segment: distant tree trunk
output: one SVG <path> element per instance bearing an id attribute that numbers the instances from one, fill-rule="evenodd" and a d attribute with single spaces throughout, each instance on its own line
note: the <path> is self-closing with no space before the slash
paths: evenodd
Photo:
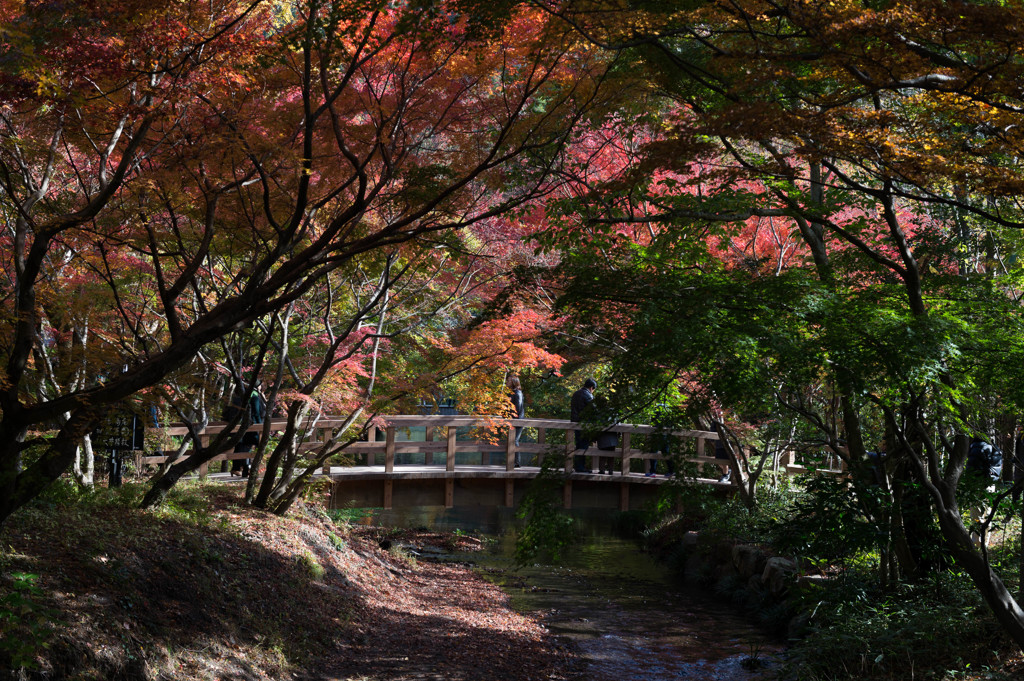
<path id="1" fill-rule="evenodd" d="M 1024 502 L 1020 506 L 1020 515 L 1021 527 L 1018 539 L 1019 544 L 1018 548 L 1019 556 L 1018 591 L 1017 598 L 1018 603 L 1024 603 Z"/>
<path id="2" fill-rule="evenodd" d="M 76 452 L 76 456 L 72 472 L 73 476 L 78 484 L 87 487 L 93 486 L 94 482 L 95 465 L 94 454 L 90 436 L 86 435 L 83 439 L 82 444 Z"/>
<path id="3" fill-rule="evenodd" d="M 203 464 L 207 463 L 220 453 L 234 446 L 241 437 L 241 430 L 249 424 L 243 421 L 241 429 L 236 429 L 237 423 L 231 423 L 205 447 L 196 447 L 191 455 L 180 461 L 166 466 L 164 470 L 157 474 L 139 507 L 145 509 L 157 507 L 163 503 L 168 493 L 183 476 L 198 470 Z M 195 424 L 191 424 L 193 444 L 201 442 L 198 436 L 199 429 Z"/>

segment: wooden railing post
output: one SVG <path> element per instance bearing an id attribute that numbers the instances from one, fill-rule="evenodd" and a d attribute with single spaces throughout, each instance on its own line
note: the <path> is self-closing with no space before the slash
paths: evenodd
<path id="1" fill-rule="evenodd" d="M 630 453 L 631 445 L 631 432 L 625 432 L 622 436 L 622 447 L 621 452 L 622 456 L 621 475 L 628 475 L 630 471 L 630 465 L 631 457 Z"/>
<path id="2" fill-rule="evenodd" d="M 392 425 L 388 425 L 386 429 L 385 444 L 385 473 L 393 473 L 394 469 L 396 428 Z M 386 510 L 392 508 L 393 502 L 393 487 L 394 481 L 389 477 L 384 479 L 383 500 L 383 506 Z"/>
<path id="3" fill-rule="evenodd" d="M 386 430 L 385 451 L 385 473 L 392 473 L 394 470 L 395 448 L 395 442 L 396 428 L 392 425 L 388 425 Z"/>
<path id="4" fill-rule="evenodd" d="M 375 465 L 376 461 L 375 459 L 376 453 L 372 451 L 368 451 L 365 455 L 365 465 L 370 466 Z M 367 442 L 376 442 L 377 431 L 377 427 L 369 427 L 367 434 Z"/>
<path id="5" fill-rule="evenodd" d="M 317 431 L 317 436 L 316 441 L 321 443 L 321 447 L 332 439 L 333 433 L 333 427 L 320 427 Z M 324 460 L 322 471 L 324 475 L 331 475 L 331 465 L 330 465 L 329 457 Z"/>
<path id="6" fill-rule="evenodd" d="M 457 427 L 455 426 L 448 426 L 447 433 L 446 466 L 446 471 L 453 472 L 455 468 L 456 442 Z"/>
<path id="7" fill-rule="evenodd" d="M 506 444 L 506 457 L 505 465 L 506 471 L 513 471 L 514 467 L 515 443 L 515 426 L 509 425 Z"/>
<path id="8" fill-rule="evenodd" d="M 514 471 L 515 443 L 515 435 L 516 427 L 510 424 L 508 430 L 506 445 L 506 472 Z M 510 508 L 514 506 L 514 496 L 515 482 L 512 477 L 507 477 L 504 482 L 504 505 Z"/>
<path id="9" fill-rule="evenodd" d="M 453 472 L 455 468 L 457 427 L 453 425 L 447 427 L 446 467 L 446 472 Z M 450 508 L 454 506 L 454 480 L 451 476 L 445 478 L 445 507 Z"/>
<path id="10" fill-rule="evenodd" d="M 425 434 L 424 438 L 425 442 L 432 442 L 434 438 L 434 426 L 425 426 Z M 424 452 L 424 465 L 433 465 L 433 451 Z"/>
<path id="11" fill-rule="evenodd" d="M 541 445 L 546 444 L 546 428 L 538 428 L 537 444 Z M 541 451 L 537 453 L 537 463 L 538 467 L 542 467 L 544 461 L 545 453 L 542 449 Z"/>
<path id="12" fill-rule="evenodd" d="M 574 470 L 573 454 L 575 450 L 575 440 L 573 430 L 565 430 L 566 440 L 566 449 L 564 470 L 568 473 Z"/>

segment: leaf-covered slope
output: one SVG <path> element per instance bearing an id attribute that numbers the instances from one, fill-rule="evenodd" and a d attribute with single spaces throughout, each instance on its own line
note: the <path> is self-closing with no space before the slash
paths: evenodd
<path id="1" fill-rule="evenodd" d="M 404 679 L 409 678 L 487 678 L 546 679 L 564 669 L 572 657 L 552 642 L 538 623 L 511 611 L 503 594 L 462 566 L 415 561 L 381 549 L 372 534 L 338 527 L 320 511 L 307 505 L 286 519 L 239 505 L 236 490 L 209 487 L 178 495 L 175 512 L 152 513 L 107 503 L 38 504 L 17 514 L 0 538 L 3 577 L 0 581 L 0 615 L 18 606 L 18 625 L 0 617 L 0 674 L 10 673 L 13 656 L 26 657 L 24 642 L 44 643 L 31 658 L 39 678 L 178 679 L 276 679 L 292 674 L 308 678 Z"/>

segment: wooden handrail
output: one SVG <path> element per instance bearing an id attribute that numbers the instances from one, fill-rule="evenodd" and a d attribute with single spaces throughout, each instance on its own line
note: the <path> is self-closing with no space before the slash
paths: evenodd
<path id="1" fill-rule="evenodd" d="M 496 416 L 439 416 L 395 415 L 381 417 L 386 424 L 398 427 L 486 427 L 490 426 L 505 427 L 509 425 L 518 427 L 571 430 L 577 430 L 585 427 L 594 428 L 593 424 L 585 424 L 565 420 L 543 419 L 508 419 Z M 604 432 L 648 434 L 665 432 L 657 427 L 643 424 L 618 423 L 601 427 Z M 718 434 L 713 431 L 683 430 L 671 431 L 674 436 L 719 440 Z M 326 416 L 315 420 L 315 429 L 335 428 L 345 424 L 346 417 Z M 188 426 L 176 423 L 153 430 L 160 430 L 170 435 L 187 435 L 189 431 Z M 226 421 L 212 421 L 202 430 L 200 434 L 216 434 L 221 432 L 228 426 Z M 287 424 L 287 419 L 275 418 L 271 420 L 271 430 L 283 430 Z M 252 424 L 248 430 L 259 430 L 263 428 L 263 424 Z"/>
<path id="2" fill-rule="evenodd" d="M 385 473 L 395 472 L 395 454 L 426 454 L 445 453 L 445 471 L 455 471 L 457 452 L 472 452 L 484 454 L 501 453 L 505 471 L 512 471 L 515 452 L 537 455 L 540 461 L 551 450 L 552 442 L 564 441 L 562 456 L 571 458 L 573 451 L 573 431 L 585 428 L 593 432 L 595 426 L 566 420 L 525 418 L 512 420 L 496 416 L 440 415 L 393 415 L 381 417 L 385 424 L 383 441 L 376 439 L 376 429 L 370 429 L 368 440 L 352 442 L 343 451 L 347 453 L 372 456 L 378 452 L 384 455 Z M 629 474 L 631 459 L 664 459 L 662 452 L 632 447 L 632 435 L 667 434 L 664 430 L 652 425 L 618 423 L 603 427 L 602 431 L 622 434 L 620 445 L 613 451 L 588 450 L 586 456 L 621 459 L 620 474 Z M 307 448 L 319 447 L 330 441 L 335 429 L 345 424 L 346 418 L 337 416 L 322 416 L 310 422 L 312 436 L 302 444 Z M 705 455 L 705 442 L 720 439 L 716 431 L 674 430 L 669 432 L 673 437 L 696 440 L 696 453 L 686 458 L 692 462 L 720 464 L 724 461 Z M 456 429 L 471 427 L 507 431 L 496 442 L 472 441 L 456 442 Z M 424 441 L 396 441 L 397 429 L 425 426 L 430 437 Z M 517 447 L 514 443 L 515 427 L 533 428 L 537 430 L 537 442 L 521 442 Z M 226 421 L 210 422 L 199 434 L 204 444 L 227 427 Z M 173 424 L 158 430 L 168 435 L 186 435 L 190 431 L 182 424 Z M 805 472 L 809 469 L 795 463 L 790 456 L 783 464 L 782 469 L 791 474 Z M 286 418 L 270 419 L 270 430 L 283 430 L 287 424 Z M 223 452 L 213 460 L 248 458 L 248 454 Z M 140 463 L 162 463 L 166 456 L 141 456 Z M 547 430 L 564 430 L 564 439 L 549 440 Z M 252 424 L 247 431 L 261 431 L 266 424 Z M 437 429 L 447 430 L 446 435 L 434 440 Z"/>

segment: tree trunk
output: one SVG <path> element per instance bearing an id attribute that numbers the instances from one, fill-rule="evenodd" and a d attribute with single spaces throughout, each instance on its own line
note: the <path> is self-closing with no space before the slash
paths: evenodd
<path id="1" fill-rule="evenodd" d="M 1024 603 L 1024 502 L 1020 507 L 1020 517 L 1021 525 L 1018 550 L 1019 552 L 1019 565 L 1018 590 L 1017 599 L 1018 603 Z"/>
<path id="2" fill-rule="evenodd" d="M 183 460 L 167 467 L 165 471 L 154 479 L 150 488 L 140 504 L 140 508 L 147 509 L 156 507 L 162 504 L 171 488 L 184 476 L 199 469 L 201 465 L 208 462 L 219 453 L 238 440 L 240 435 L 224 435 L 229 431 L 224 431 L 207 447 L 201 448 Z"/>
<path id="3" fill-rule="evenodd" d="M 1024 611 L 1015 600 L 1007 587 L 974 546 L 969 533 L 961 521 L 959 508 L 939 508 L 939 521 L 940 529 L 957 562 L 969 575 L 998 622 L 1014 641 L 1020 649 L 1024 650 Z"/>
<path id="4" fill-rule="evenodd" d="M 91 487 L 94 485 L 95 464 L 94 453 L 90 436 L 86 435 L 83 439 L 82 446 L 77 449 L 73 470 L 73 475 L 77 483 L 82 486 Z"/>
<path id="5" fill-rule="evenodd" d="M 41 456 L 24 468 L 23 445 L 28 428 L 6 413 L 0 421 L 0 529 L 9 516 L 19 508 L 40 494 L 73 465 L 80 440 L 85 433 L 89 419 L 83 412 L 72 416 L 63 426 L 57 436 L 41 447 L 47 447 Z"/>

